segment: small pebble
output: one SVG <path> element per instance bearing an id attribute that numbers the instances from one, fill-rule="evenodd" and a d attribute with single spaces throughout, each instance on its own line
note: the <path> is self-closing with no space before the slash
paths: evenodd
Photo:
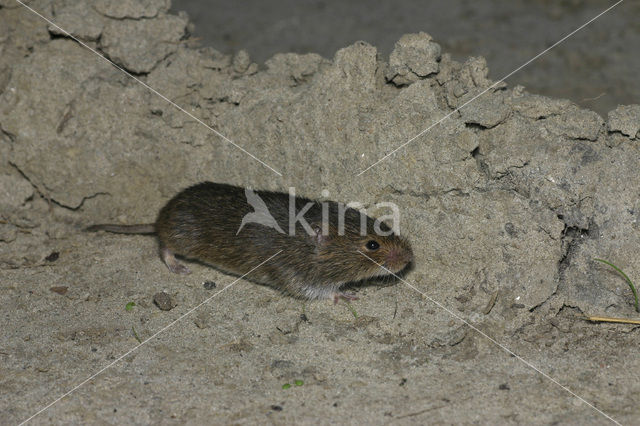
<path id="1" fill-rule="evenodd" d="M 54 292 L 58 294 L 63 295 L 67 293 L 68 287 L 64 286 L 55 286 L 50 288 L 50 291 Z"/>
<path id="2" fill-rule="evenodd" d="M 274 411 L 281 411 L 283 410 L 282 406 L 278 405 L 271 405 L 271 409 Z"/>
<path id="3" fill-rule="evenodd" d="M 160 310 L 167 311 L 173 309 L 176 305 L 171 296 L 165 292 L 160 292 L 155 294 L 153 298 L 154 302 Z"/>
<path id="4" fill-rule="evenodd" d="M 510 388 L 508 384 L 506 383 L 502 383 L 504 384 L 500 384 L 499 387 L 500 390 L 510 390 Z"/>
<path id="5" fill-rule="evenodd" d="M 55 251 L 51 253 L 46 257 L 45 256 L 45 260 L 49 262 L 53 262 L 59 259 L 59 252 Z"/>
<path id="6" fill-rule="evenodd" d="M 211 290 L 216 288 L 217 286 L 217 284 L 215 282 L 211 281 L 207 281 L 203 283 L 204 288 L 207 290 Z"/>

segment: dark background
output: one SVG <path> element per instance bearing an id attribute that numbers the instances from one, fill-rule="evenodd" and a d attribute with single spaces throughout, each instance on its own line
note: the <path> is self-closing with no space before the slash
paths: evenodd
<path id="1" fill-rule="evenodd" d="M 317 53 L 331 59 L 336 50 L 361 39 L 377 47 L 386 60 L 396 41 L 405 33 L 425 31 L 458 61 L 471 56 L 484 56 L 488 62 L 491 77 L 497 81 L 616 2 L 600 0 L 583 1 L 575 0 L 436 0 L 432 1 L 402 0 L 380 2 L 338 0 L 243 0 L 231 1 L 209 0 L 173 0 L 173 11 L 185 10 L 195 25 L 193 36 L 202 38 L 200 43 L 226 53 L 246 49 L 254 61 L 261 63 L 278 52 Z M 620 104 L 640 103 L 640 84 L 637 79 L 640 68 L 640 0 L 625 0 L 613 9 L 507 80 L 510 86 L 523 85 L 531 92 L 555 97 L 568 98 L 582 106 L 595 110 L 606 118 L 606 113 Z"/>

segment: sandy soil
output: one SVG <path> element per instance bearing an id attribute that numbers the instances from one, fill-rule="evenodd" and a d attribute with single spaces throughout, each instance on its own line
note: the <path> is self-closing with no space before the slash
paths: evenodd
<path id="1" fill-rule="evenodd" d="M 639 326 L 586 322 L 584 314 L 637 318 L 630 289 L 621 277 L 594 258 L 608 258 L 637 280 L 639 234 L 640 105 L 628 105 L 600 114 L 567 101 L 492 82 L 486 60 L 476 56 L 457 61 L 432 36 L 417 32 L 400 37 L 388 57 L 366 42 L 357 42 L 338 50 L 331 60 L 317 54 L 276 54 L 258 66 L 245 50 L 229 55 L 188 39 L 191 28 L 187 16 L 170 13 L 164 0 L 111 2 L 35 1 L 29 5 L 129 72 L 133 79 L 19 4 L 1 0 L 0 17 L 0 291 L 2 338 L 0 342 L 0 412 L 5 423 L 173 423 L 524 424 L 634 424 L 640 417 L 638 367 Z M 416 262 L 404 281 L 373 282 L 355 286 L 357 319 L 345 304 L 302 302 L 201 264 L 191 263 L 192 276 L 174 276 L 161 264 L 154 237 L 84 233 L 82 228 L 96 222 L 136 223 L 153 221 L 159 208 L 179 189 L 202 179 L 282 191 L 294 185 L 298 194 L 318 198 L 324 189 L 337 201 L 394 202 L 401 210 L 401 231 L 413 244 Z M 419 137 L 369 169 L 373 164 L 420 133 Z"/>
<path id="2" fill-rule="evenodd" d="M 194 24 L 193 35 L 202 38 L 202 43 L 230 54 L 245 48 L 256 62 L 262 63 L 277 52 L 318 53 L 325 57 L 332 57 L 337 50 L 361 39 L 377 47 L 383 58 L 390 54 L 396 41 L 405 33 L 425 31 L 435 38 L 455 60 L 464 61 L 469 56 L 484 56 L 490 65 L 489 77 L 495 80 L 502 78 L 615 3 L 601 0 L 564 1 L 534 0 L 429 0 L 397 0 L 372 3 L 366 0 L 316 0 L 308 1 L 286 0 L 245 0 L 237 3 L 220 0 L 173 0 L 173 11 L 186 10 Z M 555 48 L 552 54 L 545 54 L 506 80 L 511 85 L 523 85 L 532 93 L 571 99 L 574 103 L 604 115 L 619 105 L 638 103 L 640 96 L 637 72 L 640 67 L 640 27 L 637 22 L 640 11 L 640 2 L 624 1 Z"/>

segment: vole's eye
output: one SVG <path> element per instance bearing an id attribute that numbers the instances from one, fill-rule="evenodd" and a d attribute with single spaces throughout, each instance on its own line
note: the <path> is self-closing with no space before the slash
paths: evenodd
<path id="1" fill-rule="evenodd" d="M 367 249 L 373 251 L 373 250 L 377 250 L 380 246 L 378 242 L 374 240 L 370 240 L 365 245 Z"/>

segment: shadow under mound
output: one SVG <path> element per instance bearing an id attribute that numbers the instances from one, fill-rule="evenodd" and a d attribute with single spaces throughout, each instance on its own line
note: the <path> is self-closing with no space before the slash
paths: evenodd
<path id="1" fill-rule="evenodd" d="M 404 269 L 393 275 L 380 276 L 362 280 L 347 283 L 342 286 L 340 290 L 347 291 L 370 287 L 377 287 L 381 288 L 394 286 L 402 282 L 406 275 L 412 271 L 416 267 L 413 261 L 404 268 Z"/>

